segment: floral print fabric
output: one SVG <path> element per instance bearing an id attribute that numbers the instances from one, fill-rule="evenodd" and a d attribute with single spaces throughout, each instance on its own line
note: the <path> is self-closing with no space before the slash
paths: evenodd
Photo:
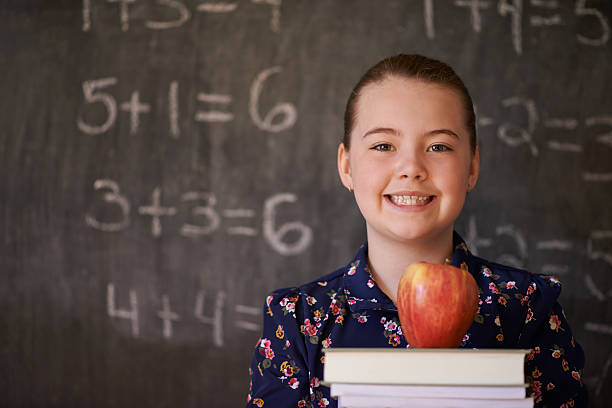
<path id="1" fill-rule="evenodd" d="M 250 369 L 251 381 L 246 407 L 337 407 L 337 401 L 330 396 L 329 388 L 323 385 L 324 349 L 331 347 L 410 347 L 403 336 L 395 305 L 376 285 L 367 267 L 367 244 L 363 244 L 353 261 L 349 265 L 306 285 L 275 291 L 267 297 L 264 307 L 264 333 L 257 343 Z M 454 239 L 455 250 L 452 260 L 453 265 L 467 267 L 479 286 L 479 307 L 473 323 L 463 338 L 461 348 L 518 348 L 531 349 L 525 364 L 525 375 L 536 407 L 582 407 L 587 405 L 586 390 L 581 379 L 584 362 L 584 351 L 574 339 L 562 309 L 557 301 L 561 288 L 560 282 L 554 277 L 535 274 L 486 261 L 471 254 L 461 237 L 455 232 Z"/>

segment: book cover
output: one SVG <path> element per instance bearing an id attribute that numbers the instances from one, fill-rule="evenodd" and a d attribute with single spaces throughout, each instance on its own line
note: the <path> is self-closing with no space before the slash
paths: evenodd
<path id="1" fill-rule="evenodd" d="M 405 384 L 420 385 L 492 385 L 523 386 L 525 382 L 524 371 L 524 362 L 529 350 L 517 349 L 412 349 L 348 348 L 331 348 L 325 350 L 324 381 L 329 384 L 334 383 Z"/>
<path id="2" fill-rule="evenodd" d="M 492 408 L 532 408 L 534 403 L 532 398 L 514 399 L 498 399 L 493 401 L 484 399 L 441 398 L 406 398 L 371 396 L 349 396 L 339 396 L 339 408 Z"/>
<path id="3" fill-rule="evenodd" d="M 496 400 L 497 399 L 522 399 L 526 398 L 527 394 L 526 390 L 527 384 L 520 386 L 449 386 L 427 385 L 397 385 L 375 384 L 357 384 L 331 383 L 331 395 L 334 397 L 351 395 L 356 396 L 399 397 L 403 398 L 410 397 L 432 398 L 430 397 L 445 398 L 463 398 Z"/>

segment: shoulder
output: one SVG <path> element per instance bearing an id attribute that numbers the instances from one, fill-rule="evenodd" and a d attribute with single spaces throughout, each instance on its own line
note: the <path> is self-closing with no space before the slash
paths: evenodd
<path id="1" fill-rule="evenodd" d="M 493 262 L 472 255 L 471 260 L 471 271 L 479 285 L 483 291 L 490 291 L 497 294 L 505 294 L 510 295 L 518 299 L 519 295 L 530 297 L 524 300 L 539 298 L 537 299 L 551 304 L 557 301 L 560 294 L 562 285 L 560 281 L 554 276 L 530 272 L 526 270 Z"/>
<path id="2" fill-rule="evenodd" d="M 296 311 L 301 314 L 305 312 L 305 309 L 311 309 L 318 307 L 322 304 L 329 304 L 335 298 L 337 294 L 344 292 L 344 273 L 347 267 L 342 267 L 331 273 L 300 286 L 277 289 L 270 293 L 266 298 L 266 313 L 270 314 L 277 310 L 281 311 L 285 315 L 290 314 L 296 318 Z"/>
<path id="3" fill-rule="evenodd" d="M 488 313 L 496 317 L 495 322 L 496 327 L 503 330 L 502 338 L 506 344 L 514 346 L 527 344 L 541 328 L 557 316 L 561 308 L 558 301 L 561 290 L 561 282 L 553 276 L 533 273 L 523 269 L 488 261 L 471 255 L 469 268 L 479 287 L 481 320 L 485 319 Z"/>

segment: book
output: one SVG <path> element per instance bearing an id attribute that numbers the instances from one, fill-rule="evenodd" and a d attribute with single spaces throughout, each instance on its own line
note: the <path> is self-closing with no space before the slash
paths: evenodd
<path id="1" fill-rule="evenodd" d="M 338 406 L 342 408 L 489 408 L 493 407 L 498 408 L 532 408 L 534 403 L 532 398 L 512 399 L 498 399 L 494 400 L 480 399 L 440 398 L 412 398 L 390 397 L 370 396 L 356 395 L 339 396 Z"/>
<path id="2" fill-rule="evenodd" d="M 442 398 L 483 399 L 495 400 L 500 399 L 524 399 L 527 395 L 526 391 L 527 383 L 520 386 L 449 386 L 427 385 L 397 385 L 375 384 L 361 384 L 331 383 L 331 395 L 335 397 L 340 397 L 349 395 L 354 396 L 369 396 L 403 398 L 429 398 L 433 397 Z"/>
<path id="3" fill-rule="evenodd" d="M 445 385 L 469 385 L 488 386 L 493 385 L 516 386 L 525 386 L 524 362 L 529 350 L 519 349 L 403 349 L 359 348 L 325 348 L 324 382 L 328 384 L 337 383 L 378 384 Z"/>

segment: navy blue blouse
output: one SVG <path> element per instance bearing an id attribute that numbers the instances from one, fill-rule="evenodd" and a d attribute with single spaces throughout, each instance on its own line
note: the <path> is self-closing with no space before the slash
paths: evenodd
<path id="1" fill-rule="evenodd" d="M 323 377 L 324 356 L 322 349 L 330 347 L 409 347 L 402 333 L 396 307 L 375 283 L 368 269 L 366 243 L 350 264 L 318 280 L 299 287 L 277 290 L 268 296 L 264 308 L 264 322 L 263 335 L 257 342 L 250 370 L 251 382 L 247 407 L 337 407 L 337 401 L 331 397 L 329 388 L 321 384 Z M 561 290 L 561 283 L 554 277 L 536 274 L 486 261 L 471 254 L 462 238 L 455 232 L 452 264 L 456 266 L 466 265 L 479 286 L 479 308 L 472 325 L 467 332 L 460 347 L 467 348 L 522 348 L 531 350 L 527 358 L 525 374 L 537 407 L 583 407 L 587 405 L 586 389 L 581 380 L 585 353 L 574 339 L 562 308 L 557 300 Z"/>

